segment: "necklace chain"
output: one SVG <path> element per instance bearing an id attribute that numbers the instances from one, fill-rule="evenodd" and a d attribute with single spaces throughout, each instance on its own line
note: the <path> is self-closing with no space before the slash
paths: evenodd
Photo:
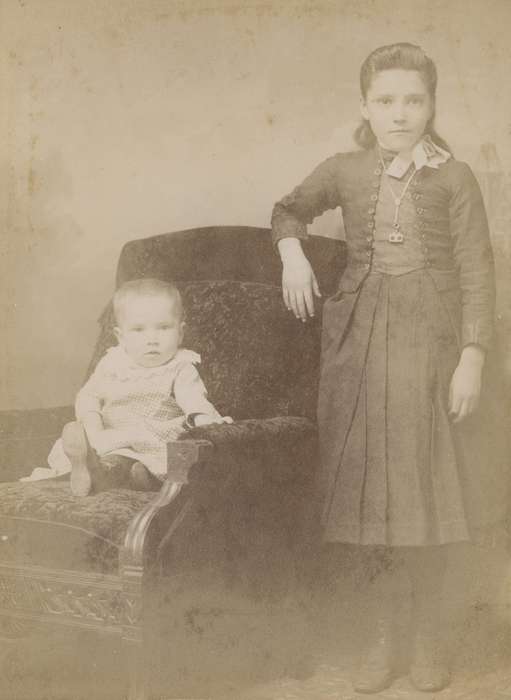
<path id="1" fill-rule="evenodd" d="M 380 150 L 379 157 L 386 183 L 393 200 L 395 206 L 393 228 L 396 230 L 389 235 L 389 241 L 392 243 L 401 243 L 404 241 L 404 237 L 400 230 L 399 215 L 401 204 L 404 198 L 410 184 L 417 172 L 415 165 L 411 174 L 406 182 L 400 196 L 396 195 L 390 183 L 389 177 Z"/>

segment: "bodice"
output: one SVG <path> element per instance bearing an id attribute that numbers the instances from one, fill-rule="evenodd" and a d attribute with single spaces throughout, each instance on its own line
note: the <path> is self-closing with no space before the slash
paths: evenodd
<path id="1" fill-rule="evenodd" d="M 423 268 L 425 264 L 425 258 L 417 219 L 416 210 L 411 197 L 410 187 L 406 186 L 411 174 L 411 169 L 400 179 L 382 174 L 375 214 L 375 226 L 374 230 L 372 266 L 373 271 L 394 275 L 404 274 L 411 271 Z M 399 209 L 399 217 L 400 231 L 404 236 L 403 243 L 393 243 L 389 241 L 389 234 L 394 231 L 393 227 L 396 207 L 390 188 L 395 196 L 400 197 L 403 191 L 407 188 Z"/>

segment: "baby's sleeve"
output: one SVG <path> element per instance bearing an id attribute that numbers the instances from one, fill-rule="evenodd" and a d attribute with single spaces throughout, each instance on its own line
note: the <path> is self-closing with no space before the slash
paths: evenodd
<path id="1" fill-rule="evenodd" d="M 190 362 L 183 362 L 179 368 L 174 383 L 174 396 L 179 406 L 183 411 L 187 419 L 193 415 L 202 414 L 217 418 L 221 416 L 207 397 L 207 390 L 195 366 Z"/>
<path id="2" fill-rule="evenodd" d="M 101 414 L 102 402 L 101 389 L 104 385 L 106 374 L 106 365 L 105 358 L 102 358 L 89 378 L 79 391 L 75 401 L 75 412 L 77 420 L 82 421 L 87 414 L 91 413 L 96 413 Z"/>

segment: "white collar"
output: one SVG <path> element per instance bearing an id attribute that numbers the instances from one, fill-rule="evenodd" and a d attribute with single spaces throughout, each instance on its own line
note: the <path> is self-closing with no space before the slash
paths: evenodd
<path id="1" fill-rule="evenodd" d="M 386 169 L 386 173 L 391 176 L 400 179 L 408 170 L 413 162 L 417 171 L 426 166 L 437 169 L 439 165 L 444 163 L 451 157 L 450 153 L 433 142 L 433 141 L 428 133 L 416 144 L 412 151 L 410 156 L 406 157 L 397 154 Z"/>
<path id="2" fill-rule="evenodd" d="M 189 362 L 193 364 L 200 364 L 201 358 L 199 354 L 191 350 L 184 348 L 179 348 L 173 358 L 164 364 L 153 367 L 146 367 L 136 364 L 129 356 L 121 345 L 117 345 L 108 349 L 105 355 L 108 369 L 121 374 L 134 371 L 140 374 L 164 374 L 170 369 L 174 368 L 181 362 Z"/>

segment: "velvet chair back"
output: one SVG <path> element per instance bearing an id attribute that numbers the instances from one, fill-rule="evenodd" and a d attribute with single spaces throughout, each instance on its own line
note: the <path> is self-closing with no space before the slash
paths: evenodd
<path id="1" fill-rule="evenodd" d="M 153 277 L 176 283 L 183 296 L 186 325 L 184 346 L 200 353 L 202 360 L 199 370 L 206 384 L 211 399 L 222 413 L 238 419 L 287 415 L 315 416 L 319 364 L 321 303 L 314 321 L 303 324 L 284 308 L 281 291 L 281 265 L 267 229 L 231 226 L 195 229 L 133 241 L 126 245 L 121 254 L 117 272 L 117 285 L 136 278 Z M 344 245 L 339 241 L 321 237 L 312 237 L 306 244 L 307 253 L 317 274 L 324 297 L 334 292 L 344 265 Z M 110 304 L 101 318 L 101 332 L 90 368 L 90 372 L 106 349 L 116 342 L 112 332 L 114 321 Z"/>

